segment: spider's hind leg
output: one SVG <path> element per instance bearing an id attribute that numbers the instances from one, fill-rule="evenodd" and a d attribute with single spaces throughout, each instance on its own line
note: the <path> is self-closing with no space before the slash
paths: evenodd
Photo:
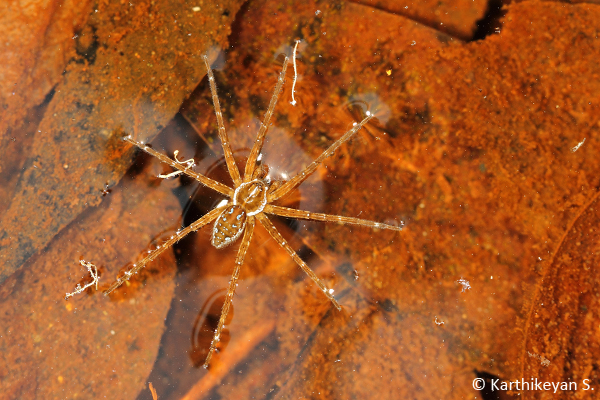
<path id="1" fill-rule="evenodd" d="M 341 311 L 341 307 L 333 295 L 333 289 L 328 289 L 323 282 L 298 255 L 284 239 L 279 232 L 268 218 L 267 216 L 261 213 L 256 215 L 256 216 L 259 221 L 279 245 L 284 248 L 301 269 L 314 281 L 321 290 L 339 311 Z"/>
<path id="2" fill-rule="evenodd" d="M 114 281 L 108 289 L 104 290 L 104 294 L 108 295 L 120 286 L 157 257 L 191 232 L 194 232 L 213 221 L 222 211 L 224 207 L 217 207 L 185 228 L 176 232 L 167 240 L 145 256 L 142 260 L 133 265 L 131 269 L 127 270 Z"/>
<path id="3" fill-rule="evenodd" d="M 246 223 L 247 223 L 243 238 L 238 251 L 238 254 L 235 261 L 235 267 L 229 285 L 225 301 L 223 305 L 220 318 L 212 340 L 206 360 L 203 366 L 207 369 L 213 354 L 220 340 L 221 334 L 230 309 L 242 265 L 253 234 L 255 220 L 253 216 L 249 216 Z"/>

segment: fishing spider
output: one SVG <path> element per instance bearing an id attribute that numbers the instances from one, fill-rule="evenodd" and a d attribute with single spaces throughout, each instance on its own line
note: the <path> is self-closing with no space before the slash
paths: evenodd
<path id="1" fill-rule="evenodd" d="M 349 130 L 301 172 L 288 181 L 272 181 L 264 177 L 260 154 L 273 112 L 284 82 L 288 59 L 286 57 L 267 111 L 246 164 L 243 178 L 235 163 L 232 151 L 224 125 L 214 77 L 207 56 L 202 56 L 206 66 L 218 127 L 218 134 L 223 148 L 227 169 L 233 181 L 233 188 L 193 171 L 195 164 L 193 159 L 182 161 L 177 158 L 178 151 L 174 155 L 174 160 L 154 150 L 149 145 L 133 140 L 129 135 L 122 139 L 146 152 L 175 169 L 172 173 L 159 177 L 167 178 L 183 174 L 228 197 L 212 210 L 185 228 L 178 231 L 119 277 L 104 293 L 109 294 L 163 252 L 185 236 L 216 220 L 212 231 L 211 244 L 218 249 L 228 246 L 243 236 L 237 255 L 234 268 L 221 314 L 204 366 L 206 369 L 218 343 L 231 305 L 241 268 L 254 231 L 256 220 L 262 225 L 273 238 L 317 285 L 338 310 L 342 309 L 333 296 L 333 289 L 328 289 L 321 280 L 307 265 L 284 239 L 266 214 L 298 219 L 333 222 L 400 231 L 401 227 L 356 218 L 303 211 L 275 205 L 272 203 L 287 195 L 309 177 L 323 161 L 332 155 L 338 147 L 347 141 L 374 116 L 367 110 L 367 116 Z"/>

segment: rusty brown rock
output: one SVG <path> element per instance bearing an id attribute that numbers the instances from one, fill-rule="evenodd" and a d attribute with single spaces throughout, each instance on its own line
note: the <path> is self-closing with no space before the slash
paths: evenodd
<path id="1" fill-rule="evenodd" d="M 120 268 L 137 257 L 153 238 L 166 230 L 178 228 L 181 209 L 167 184 L 158 186 L 152 168 L 145 168 L 139 173 L 129 171 L 135 178 L 127 177 L 105 197 L 102 204 L 83 213 L 49 243 L 44 250 L 28 260 L 25 267 L 9 277 L 0 288 L 0 366 L 1 397 L 8 399 L 109 398 L 115 399 L 134 398 L 145 385 L 145 380 L 155 359 L 174 287 L 175 262 L 172 252 L 166 253 L 132 280 L 130 285 L 124 285 L 110 298 L 92 288 L 66 301 L 65 294 L 74 290 L 81 277 L 89 282 L 89 273 L 78 264 L 82 258 L 97 265 L 101 271 L 99 290 L 105 288 L 115 277 Z"/>
<path id="2" fill-rule="evenodd" d="M 0 215 L 8 207 L 23 166 L 29 154 L 33 138 L 46 107 L 40 104 L 61 78 L 67 63 L 75 54 L 75 44 L 79 39 L 76 33 L 84 24 L 90 11 L 89 1 L 57 1 L 40 0 L 30 2 L 25 6 L 18 2 L 4 2 L 0 7 L 0 25 L 2 29 L 3 45 L 0 49 L 0 57 L 3 61 L 0 65 Z"/>
<path id="3" fill-rule="evenodd" d="M 157 2 L 144 1 L 133 3 L 115 1 L 99 3 L 84 30 L 93 38 L 82 42 L 81 56 L 70 64 L 50 103 L 40 124 L 28 158 L 9 207 L 2 215 L 0 237 L 0 283 L 40 249 L 62 228 L 88 207 L 100 203 L 99 195 L 106 184 L 115 185 L 131 162 L 130 154 L 123 151 L 119 136 L 128 133 L 141 140 L 151 139 L 168 123 L 205 73 L 200 57 L 214 45 L 225 46 L 231 22 L 241 2 L 233 0 L 217 5 L 206 3 L 197 13 L 185 1 Z"/>
<path id="4" fill-rule="evenodd" d="M 0 16 L 0 25 L 2 29 L 3 45 L 0 51 L 0 57 L 3 61 L 0 66 L 0 143 L 6 144 L 5 139 L 11 135 L 10 130 L 15 128 L 30 108 L 41 103 L 43 99 L 60 79 L 69 58 L 73 57 L 76 40 L 76 32 L 84 25 L 91 10 L 90 1 L 76 1 L 38 0 L 25 4 L 14 2 L 4 2 Z M 0 172 L 5 164 L 0 159 Z"/>
<path id="5" fill-rule="evenodd" d="M 522 379 L 528 383 L 538 381 L 542 383 L 567 383 L 558 391 L 565 398 L 569 398 L 571 393 L 578 392 L 593 399 L 592 390 L 596 390 L 600 384 L 598 360 L 600 356 L 600 343 L 598 336 L 600 321 L 596 312 L 598 308 L 598 266 L 599 240 L 598 229 L 600 218 L 599 196 L 597 194 L 581 211 L 570 224 L 552 257 L 545 264 L 542 277 L 537 283 L 532 297 L 525 311 L 525 326 L 523 332 L 522 354 L 520 359 Z M 523 398 L 532 399 L 544 399 L 557 398 L 553 389 L 525 391 Z"/>
<path id="6" fill-rule="evenodd" d="M 488 2 L 479 0 L 475 1 L 471 0 L 464 0 L 448 2 L 435 0 L 419 1 L 417 2 L 409 0 L 396 1 L 392 0 L 351 0 L 357 3 L 402 16 L 463 40 L 467 40 L 472 39 L 477 27 L 477 21 L 483 18 L 488 6 Z"/>

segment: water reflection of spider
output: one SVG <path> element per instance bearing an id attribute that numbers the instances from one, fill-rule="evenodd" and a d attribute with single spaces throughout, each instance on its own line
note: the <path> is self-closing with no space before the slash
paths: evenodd
<path id="1" fill-rule="evenodd" d="M 220 314 L 219 306 L 226 301 L 226 290 L 222 289 L 212 294 L 205 302 L 196 318 L 193 327 L 191 335 L 191 348 L 188 352 L 194 366 L 197 367 L 204 364 L 207 354 L 207 348 L 209 348 L 209 344 L 212 340 L 213 334 L 217 327 Z M 223 328 L 220 339 L 220 346 L 226 346 L 229 341 L 230 337 L 228 330 Z M 227 325 L 230 322 L 226 321 Z"/>
<path id="2" fill-rule="evenodd" d="M 218 249 L 228 246 L 242 237 L 234 268 L 220 316 L 204 365 L 207 367 L 221 336 L 231 305 L 241 268 L 252 237 L 256 221 L 260 223 L 280 246 L 287 252 L 300 267 L 318 286 L 338 310 L 342 309 L 333 296 L 333 289 L 328 289 L 321 280 L 306 264 L 285 240 L 267 216 L 269 214 L 290 218 L 357 225 L 380 229 L 387 229 L 401 231 L 401 227 L 356 218 L 309 212 L 280 206 L 272 204 L 277 200 L 289 194 L 312 174 L 322 162 L 333 154 L 335 150 L 357 133 L 373 116 L 370 112 L 327 149 L 315 160 L 294 177 L 287 181 L 271 181 L 266 174 L 266 169 L 261 162 L 261 152 L 270 120 L 284 82 L 288 58 L 286 57 L 266 114 L 260 128 L 246 164 L 243 177 L 235 163 L 232 151 L 224 125 L 214 77 L 207 57 L 204 56 L 218 127 L 218 133 L 223 149 L 227 168 L 234 184 L 232 188 L 196 172 L 192 170 L 195 164 L 193 159 L 184 161 L 177 159 L 177 152 L 174 160 L 152 149 L 149 145 L 138 142 L 128 136 L 123 139 L 134 145 L 175 169 L 172 173 L 159 177 L 166 178 L 184 174 L 229 198 L 224 200 L 213 209 L 185 228 L 178 231 L 167 240 L 148 253 L 143 259 L 124 272 L 104 293 L 109 294 L 160 254 L 187 235 L 214 221 L 211 244 Z"/>

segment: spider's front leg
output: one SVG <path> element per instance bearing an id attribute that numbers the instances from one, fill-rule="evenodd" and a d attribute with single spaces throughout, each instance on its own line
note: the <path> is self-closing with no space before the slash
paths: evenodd
<path id="1" fill-rule="evenodd" d="M 165 178 L 175 176 L 178 174 L 184 174 L 194 179 L 200 183 L 228 197 L 233 196 L 233 189 L 221 183 L 196 172 L 191 169 L 191 163 L 195 163 L 193 159 L 182 162 L 176 159 L 174 161 L 165 155 L 158 152 L 147 144 L 136 141 L 131 138 L 131 136 L 124 136 L 123 140 L 135 146 L 158 159 L 162 162 L 169 165 L 178 172 L 175 174 L 170 174 L 158 177 Z M 175 156 L 179 153 L 177 152 Z"/>

